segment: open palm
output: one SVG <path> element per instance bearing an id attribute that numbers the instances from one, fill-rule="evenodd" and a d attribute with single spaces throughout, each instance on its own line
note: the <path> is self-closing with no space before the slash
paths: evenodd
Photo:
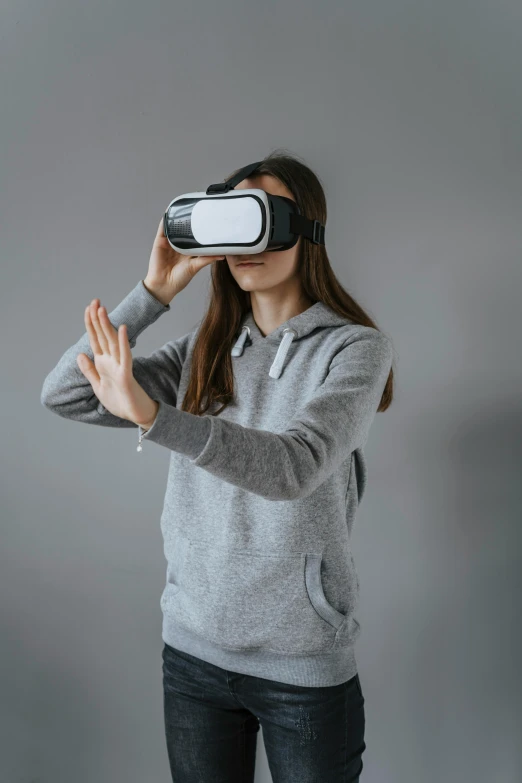
<path id="1" fill-rule="evenodd" d="M 80 353 L 77 358 L 78 366 L 90 383 L 97 398 L 109 412 L 116 416 L 136 422 L 146 421 L 151 416 L 151 398 L 137 382 L 132 374 L 132 356 L 128 338 L 126 325 L 121 325 L 117 331 L 110 321 L 106 310 L 96 298 L 86 307 L 84 316 L 85 324 L 94 357 L 94 363 L 86 354 Z"/>

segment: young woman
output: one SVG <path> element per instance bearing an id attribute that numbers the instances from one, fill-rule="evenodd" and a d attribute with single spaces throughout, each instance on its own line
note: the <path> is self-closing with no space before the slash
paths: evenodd
<path id="1" fill-rule="evenodd" d="M 363 764 L 365 713 L 354 649 L 361 628 L 355 616 L 360 585 L 349 541 L 368 476 L 363 451 L 376 412 L 387 410 L 393 397 L 392 343 L 336 279 L 324 247 L 301 236 L 291 249 L 245 256 L 188 257 L 176 253 L 165 238 L 161 219 L 145 277 L 109 315 L 96 298 L 85 309 L 86 334 L 68 350 L 45 380 L 41 403 L 60 416 L 102 426 L 139 428 L 139 449 L 148 440 L 169 450 L 170 465 L 161 523 L 167 563 L 166 584 L 162 595 L 164 712 L 168 755 L 174 781 L 253 781 L 257 733 L 261 725 L 273 783 L 358 781 Z M 275 152 L 265 158 L 256 173 L 235 188 L 257 188 L 296 200 L 302 214 L 326 224 L 325 194 L 317 176 L 297 157 Z M 166 311 L 200 269 L 211 264 L 212 294 L 204 317 L 193 330 L 144 357 L 131 357 L 138 335 Z"/>

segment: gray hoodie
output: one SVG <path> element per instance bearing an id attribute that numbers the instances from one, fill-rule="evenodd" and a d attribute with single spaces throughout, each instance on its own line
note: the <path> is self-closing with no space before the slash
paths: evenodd
<path id="1" fill-rule="evenodd" d="M 180 409 L 189 379 L 192 350 L 199 326 L 144 357 L 133 357 L 133 376 L 159 406 L 155 420 L 146 433 L 130 421 L 114 416 L 99 401 L 75 360 L 80 351 L 93 358 L 87 333 L 68 349 L 46 378 L 41 392 L 41 404 L 61 417 L 101 426 L 137 428 L 144 451 L 135 458 L 145 460 L 149 440 L 170 450 L 170 464 L 161 522 L 167 564 L 165 585 L 161 598 L 163 640 L 172 646 L 228 670 L 302 686 L 328 686 L 343 683 L 358 672 L 353 648 L 361 630 L 356 614 L 360 585 L 350 545 L 356 510 L 365 490 L 367 473 L 363 450 L 393 362 L 392 341 L 379 330 L 353 323 L 319 301 L 263 337 L 249 310 L 244 316 L 232 349 L 236 401 L 218 415 L 196 416 Z M 125 322 L 131 348 L 140 333 L 171 308 L 159 302 L 140 281 L 108 316 L 115 329 Z"/>

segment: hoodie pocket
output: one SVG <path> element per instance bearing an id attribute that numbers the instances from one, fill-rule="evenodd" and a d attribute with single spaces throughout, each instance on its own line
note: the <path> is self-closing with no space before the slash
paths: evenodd
<path id="1" fill-rule="evenodd" d="M 161 599 L 162 611 L 175 623 L 225 648 L 235 650 L 262 650 L 291 654 L 309 654 L 328 650 L 333 646 L 337 632 L 348 617 L 328 602 L 324 593 L 321 578 L 322 555 L 313 553 L 282 553 L 220 548 L 202 541 L 182 539 L 167 570 L 167 583 Z"/>

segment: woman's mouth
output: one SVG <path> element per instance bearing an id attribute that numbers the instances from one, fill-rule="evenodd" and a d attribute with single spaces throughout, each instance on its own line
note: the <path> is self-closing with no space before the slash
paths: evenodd
<path id="1" fill-rule="evenodd" d="M 261 263 L 263 262 L 242 262 L 238 264 L 238 267 L 252 267 L 263 264 Z"/>

